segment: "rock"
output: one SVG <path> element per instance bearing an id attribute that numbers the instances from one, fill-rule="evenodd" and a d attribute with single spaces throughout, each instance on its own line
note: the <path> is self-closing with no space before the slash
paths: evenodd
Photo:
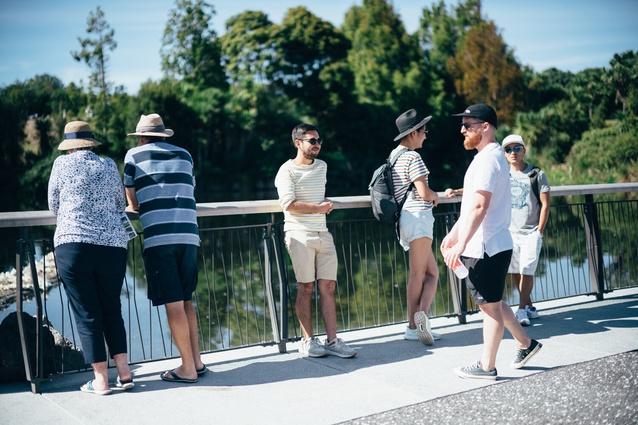
<path id="1" fill-rule="evenodd" d="M 85 361 L 81 351 L 75 347 L 72 343 L 57 332 L 47 320 L 42 327 L 44 377 L 65 371 L 78 370 L 86 367 Z M 26 377 L 19 330 L 17 313 L 13 312 L 6 317 L 0 325 L 0 383 L 6 382 L 25 381 Z M 36 318 L 23 312 L 22 316 L 25 327 L 32 368 L 33 375 L 37 374 L 36 367 Z"/>

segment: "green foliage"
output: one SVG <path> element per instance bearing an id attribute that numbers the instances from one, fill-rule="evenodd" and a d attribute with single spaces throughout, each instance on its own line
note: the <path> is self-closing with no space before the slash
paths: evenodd
<path id="1" fill-rule="evenodd" d="M 114 31 L 105 19 L 105 15 L 101 8 L 97 6 L 95 12 L 90 12 L 87 21 L 87 26 L 86 33 L 95 35 L 93 38 L 89 37 L 83 39 L 78 36 L 78 40 L 81 46 L 81 51 L 71 51 L 72 56 L 76 61 L 86 63 L 92 71 L 90 78 L 90 88 L 97 88 L 100 93 L 108 93 L 110 85 L 107 80 L 107 68 L 109 57 L 107 52 L 116 49 L 117 45 L 114 39 Z"/>
<path id="2" fill-rule="evenodd" d="M 409 35 L 389 0 L 366 0 L 348 10 L 340 30 L 303 7 L 290 8 L 280 24 L 273 23 L 264 12 L 246 11 L 227 20 L 225 34 L 219 39 L 211 27 L 215 7 L 201 0 L 177 0 L 166 24 L 161 55 L 165 77 L 160 81 L 147 80 L 135 95 L 127 95 L 121 87 L 111 93 L 106 76 L 107 52 L 116 47 L 112 32 L 99 8 L 89 15 L 87 31 L 91 37 L 81 41 L 82 51 L 74 53 L 96 74 L 87 88 L 73 83 L 65 87 L 57 77 L 45 74 L 0 89 L 0 176 L 4 210 L 46 208 L 46 189 L 49 172 L 68 120 L 89 121 L 97 139 L 104 143 L 95 152 L 113 158 L 121 166 L 126 151 L 137 144 L 137 139 L 125 135 L 134 130 L 141 114 L 160 113 L 167 127 L 176 131 L 171 142 L 188 149 L 195 160 L 198 202 L 271 198 L 275 195 L 273 179 L 281 163 L 295 155 L 289 131 L 301 121 L 316 124 L 325 142 L 321 156 L 329 165 L 327 192 L 332 196 L 365 195 L 371 174 L 395 145 L 395 117 L 411 107 L 433 117 L 421 154 L 430 172 L 430 185 L 436 190 L 460 186 L 464 173 L 474 154 L 463 149 L 458 117 L 450 117 L 470 103 L 487 102 L 496 107 L 501 125 L 496 135 L 499 140 L 510 133 L 522 134 L 528 146 L 529 161 L 544 167 L 553 185 L 616 181 L 636 181 L 638 174 L 637 155 L 638 61 L 634 50 L 614 55 L 608 68 L 588 69 L 575 74 L 552 68 L 539 73 L 518 64 L 495 24 L 482 18 L 479 0 L 465 0 L 448 9 L 442 0 L 423 9 L 419 30 Z"/>
<path id="3" fill-rule="evenodd" d="M 193 84 L 202 89 L 210 87 L 221 87 L 225 85 L 224 73 L 220 63 L 221 51 L 220 44 L 215 31 L 212 28 L 212 19 L 215 14 L 215 10 L 213 6 L 201 0 L 175 0 L 175 7 L 170 13 L 169 18 L 163 34 L 161 54 L 162 58 L 162 69 L 169 78 L 181 77 L 187 82 Z"/>

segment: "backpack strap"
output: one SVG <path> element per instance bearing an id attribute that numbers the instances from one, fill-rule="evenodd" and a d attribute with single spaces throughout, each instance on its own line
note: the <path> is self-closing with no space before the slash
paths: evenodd
<path id="1" fill-rule="evenodd" d="M 388 157 L 387 161 L 390 167 L 390 169 L 394 168 L 395 164 L 400 157 L 402 155 L 408 151 L 408 149 L 404 150 L 400 150 L 394 157 Z M 410 182 L 410 185 L 409 185 L 405 195 L 401 202 L 398 202 L 395 196 L 395 201 L 397 202 L 398 208 L 398 213 L 402 210 L 403 206 L 407 199 L 407 195 L 410 190 L 414 187 L 414 182 Z M 393 196 L 395 191 L 393 186 Z"/>
<path id="2" fill-rule="evenodd" d="M 536 166 L 532 166 L 532 170 L 528 173 L 528 177 L 530 178 L 530 183 L 532 191 L 534 194 L 539 203 L 540 203 L 540 192 L 538 179 L 539 171 L 541 170 L 540 168 Z"/>

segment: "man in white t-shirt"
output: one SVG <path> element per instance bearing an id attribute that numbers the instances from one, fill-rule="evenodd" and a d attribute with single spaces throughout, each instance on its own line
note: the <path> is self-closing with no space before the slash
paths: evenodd
<path id="1" fill-rule="evenodd" d="M 295 307 L 303 335 L 300 351 L 302 355 L 309 357 L 322 357 L 329 354 L 344 358 L 353 357 L 358 353 L 336 335 L 336 307 L 334 294 L 336 282 L 338 260 L 332 236 L 326 227 L 326 217 L 334 208 L 333 202 L 325 197 L 327 163 L 317 158 L 323 143 L 316 127 L 310 124 L 300 124 L 292 130 L 292 141 L 297 151 L 296 157 L 285 162 L 280 168 L 275 179 L 280 204 L 284 212 L 285 243 L 291 259 L 298 286 L 298 290 Z M 314 336 L 312 324 L 312 298 L 315 282 L 319 293 L 319 308 L 326 330 L 327 337 L 323 345 Z"/>
<path id="2" fill-rule="evenodd" d="M 550 187 L 546 174 L 539 168 L 525 162 L 524 157 L 526 150 L 524 139 L 519 135 L 513 134 L 506 137 L 502 143 L 505 156 L 510 164 L 511 204 L 512 221 L 509 228 L 513 239 L 513 253 L 508 272 L 512 274 L 520 294 L 519 305 L 515 315 L 520 324 L 526 326 L 530 325 L 530 319 L 535 319 L 540 316 L 532 303 L 531 296 L 534 274 L 537 267 L 542 246 L 542 235 L 548 220 L 550 209 Z"/>
<path id="3" fill-rule="evenodd" d="M 509 366 L 521 369 L 540 349 L 543 345 L 527 335 L 515 317 L 510 307 L 502 301 L 506 277 L 512 251 L 512 240 L 509 230 L 511 211 L 509 171 L 500 146 L 495 140 L 494 132 L 497 127 L 497 116 L 493 108 L 485 104 L 477 104 L 468 107 L 464 112 L 453 115 L 462 117 L 461 132 L 465 138 L 464 147 L 468 150 L 479 150 L 465 174 L 460 216 L 450 233 L 442 240 L 441 249 L 447 266 L 452 267 L 460 260 L 469 271 L 466 282 L 469 293 L 484 315 L 483 326 L 484 345 L 481 359 L 470 366 L 455 369 L 455 373 L 463 378 L 496 380 L 497 372 L 495 365 L 498 350 L 505 326 L 516 340 L 517 349 L 515 359 Z"/>

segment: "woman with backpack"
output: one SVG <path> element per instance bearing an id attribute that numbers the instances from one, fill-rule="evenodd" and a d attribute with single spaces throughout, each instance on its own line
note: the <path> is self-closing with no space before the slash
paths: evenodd
<path id="1" fill-rule="evenodd" d="M 405 340 L 419 340 L 428 346 L 441 336 L 431 330 L 428 318 L 429 309 L 435 295 L 439 276 L 438 267 L 432 249 L 434 219 L 432 210 L 438 203 L 438 194 L 429 187 L 428 182 L 429 172 L 420 155 L 414 150 L 421 148 L 427 136 L 426 124 L 432 117 L 422 117 L 415 109 L 410 109 L 395 119 L 399 134 L 394 140 L 400 143 L 390 154 L 390 158 L 398 158 L 392 169 L 392 178 L 396 199 L 399 204 L 404 201 L 399 220 L 399 241 L 404 250 L 409 251 L 409 265 L 410 273 L 407 288 L 408 325 L 404 335 Z"/>

